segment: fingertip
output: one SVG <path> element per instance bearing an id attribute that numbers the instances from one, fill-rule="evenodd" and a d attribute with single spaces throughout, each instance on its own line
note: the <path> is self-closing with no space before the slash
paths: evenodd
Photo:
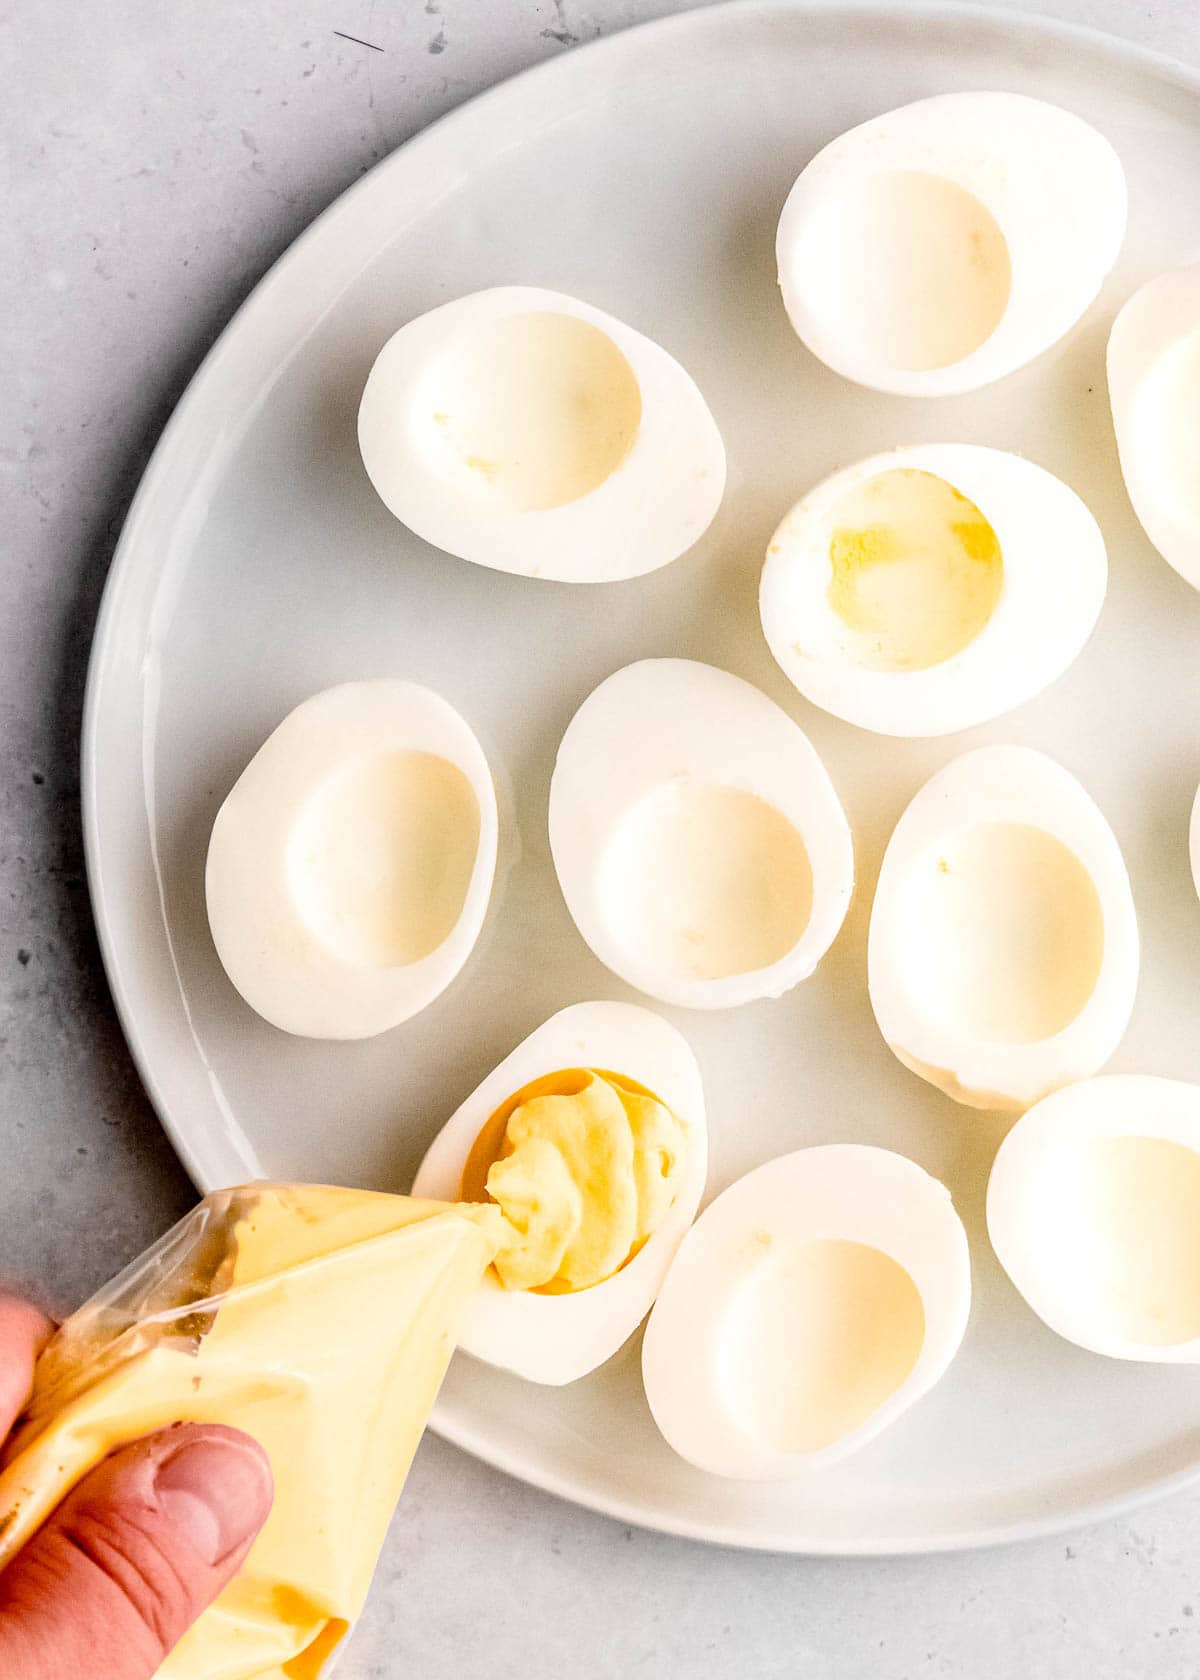
<path id="1" fill-rule="evenodd" d="M 31 1393 L 36 1359 L 53 1335 L 55 1327 L 53 1321 L 32 1303 L 12 1294 L 0 1292 L 0 1439 L 7 1434 L 28 1401 Z"/>
<path id="2" fill-rule="evenodd" d="M 32 1349 L 34 1356 L 42 1351 L 56 1330 L 55 1322 L 39 1307 L 32 1302 L 14 1293 L 0 1289 L 0 1356 L 9 1353 L 8 1338 Z"/>
<path id="3" fill-rule="evenodd" d="M 158 1507 L 179 1528 L 206 1567 L 222 1569 L 244 1554 L 264 1524 L 273 1500 L 274 1486 L 270 1462 L 263 1448 L 251 1437 L 227 1426 L 184 1424 L 162 1432 L 154 1444 L 154 1494 Z"/>
<path id="4" fill-rule="evenodd" d="M 88 1474 L 0 1575 L 0 1676 L 12 1672 L 4 1663 L 14 1645 L 41 1652 L 36 1675 L 102 1673 L 109 1680 L 145 1680 L 240 1568 L 270 1511 L 273 1485 L 268 1457 L 251 1437 L 219 1425 L 185 1423 L 120 1447 Z"/>

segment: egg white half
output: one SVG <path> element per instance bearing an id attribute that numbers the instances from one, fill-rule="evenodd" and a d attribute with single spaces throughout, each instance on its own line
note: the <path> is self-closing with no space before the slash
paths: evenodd
<path id="1" fill-rule="evenodd" d="M 658 1016 L 640 1006 L 611 1002 L 585 1002 L 568 1007 L 547 1020 L 504 1059 L 444 1125 L 423 1160 L 411 1190 L 415 1196 L 441 1200 L 459 1200 L 463 1173 L 474 1142 L 490 1117 L 516 1091 L 550 1072 L 588 1067 L 630 1078 L 654 1094 L 681 1122 L 686 1132 L 686 1152 L 680 1190 L 662 1222 L 627 1264 L 610 1278 L 577 1292 L 551 1295 L 504 1289 L 491 1271 L 468 1309 L 458 1344 L 467 1353 L 540 1384 L 557 1386 L 576 1381 L 612 1356 L 636 1330 L 652 1304 L 676 1250 L 699 1205 L 707 1174 L 707 1127 L 700 1071 L 683 1035 Z"/>
<path id="2" fill-rule="evenodd" d="M 996 744 L 961 755 L 928 781 L 902 815 L 885 852 L 872 911 L 867 949 L 870 1000 L 883 1038 L 903 1064 L 964 1105 L 1021 1111 L 1053 1089 L 1097 1072 L 1118 1045 L 1130 1018 L 1138 981 L 1140 941 L 1129 879 L 1117 841 L 1101 812 L 1075 778 L 1048 756 L 1025 747 Z"/>
<path id="3" fill-rule="evenodd" d="M 369 477 L 385 505 L 411 530 L 447 552 L 496 570 L 572 582 L 607 582 L 642 575 L 675 560 L 698 540 L 716 515 L 725 487 L 725 453 L 718 427 L 693 379 L 667 351 L 631 327 L 583 301 L 543 288 L 508 286 L 478 292 L 440 306 L 402 326 L 381 349 L 365 386 L 358 418 L 359 447 Z"/>
<path id="4" fill-rule="evenodd" d="M 263 744 L 225 799 L 214 822 L 207 855 L 206 896 L 210 929 L 225 972 L 246 1001 L 270 1023 L 295 1035 L 332 1039 L 358 1039 L 378 1034 L 417 1014 L 446 988 L 464 965 L 483 925 L 495 873 L 498 833 L 497 801 L 485 754 L 467 723 L 449 703 L 428 688 L 396 678 L 345 684 L 315 695 L 294 709 Z"/>
<path id="5" fill-rule="evenodd" d="M 1167 562 L 1194 587 L 1200 590 L 1200 406 L 1195 398 L 1200 382 L 1200 265 L 1163 274 L 1144 284 L 1124 305 L 1113 324 L 1107 351 L 1108 384 L 1123 478 L 1136 514 L 1150 540 Z"/>
<path id="6" fill-rule="evenodd" d="M 675 1451 L 701 1469 L 734 1479 L 785 1479 L 835 1462 L 862 1448 L 927 1393 L 946 1371 L 961 1342 L 971 1307 L 970 1263 L 966 1236 L 946 1188 L 908 1159 L 882 1149 L 855 1145 L 808 1148 L 764 1163 L 735 1182 L 708 1206 L 682 1243 L 647 1325 L 642 1358 L 646 1394 L 657 1425 Z M 897 1342 L 896 1307 L 910 1317 Z M 819 1287 L 826 1276 L 837 1314 Z M 805 1446 L 815 1427 L 823 1445 Z"/>
<path id="7" fill-rule="evenodd" d="M 777 260 L 784 305 L 799 337 L 831 369 L 863 385 L 905 396 L 936 396 L 968 392 L 1001 378 L 1039 356 L 1066 333 L 1091 303 L 1119 253 L 1126 226 L 1127 192 L 1119 157 L 1106 139 L 1075 114 L 1033 98 L 1007 92 L 962 92 L 934 96 L 882 114 L 835 138 L 804 168 L 790 193 L 777 226 Z"/>
<path id="8" fill-rule="evenodd" d="M 1095 1353 L 1118 1359 L 1173 1364 L 1200 1364 L 1200 1086 L 1150 1076 L 1104 1076 L 1053 1093 L 1018 1120 L 998 1151 L 988 1185 L 987 1218 L 992 1245 L 1008 1276 L 1034 1312 L 1057 1334 Z"/>
<path id="9" fill-rule="evenodd" d="M 828 774 L 805 733 L 761 691 L 726 671 L 683 659 L 657 659 L 626 666 L 601 683 L 579 708 L 560 744 L 550 790 L 549 837 L 559 883 L 579 932 L 599 959 L 630 984 L 662 1001 L 699 1009 L 727 1008 L 782 993 L 811 974 L 842 926 L 853 889 L 853 851 L 848 823 Z"/>
<path id="10" fill-rule="evenodd" d="M 760 610 L 764 634 L 779 666 L 802 694 L 833 715 L 886 736 L 934 737 L 975 726 L 1026 702 L 1058 678 L 1084 648 L 1102 608 L 1107 586 L 1107 560 L 1102 531 L 1080 498 L 1053 475 L 1021 457 L 974 445 L 942 444 L 903 448 L 844 468 L 811 491 L 789 511 L 770 542 L 761 581 Z M 902 659 L 865 661 L 855 637 L 831 604 L 831 542 L 844 509 L 895 474 L 928 476 L 973 504 L 994 532 L 1003 565 L 998 596 L 986 618 L 947 646 L 947 657 L 906 669 Z M 929 590 L 924 626 L 943 613 L 949 634 L 956 630 L 954 585 L 930 563 L 926 576 L 904 574 L 905 586 Z"/>

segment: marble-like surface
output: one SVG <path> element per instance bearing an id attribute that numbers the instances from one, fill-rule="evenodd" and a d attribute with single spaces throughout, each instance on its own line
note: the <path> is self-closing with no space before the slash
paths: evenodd
<path id="1" fill-rule="evenodd" d="M 212 338 L 268 265 L 323 206 L 388 150 L 473 92 L 528 64 L 639 20 L 683 9 L 672 0 L 327 0 L 141 4 L 134 0 L 0 5 L 0 166 L 8 224 L 0 248 L 0 471 L 5 519 L 0 551 L 0 1275 L 65 1310 L 128 1259 L 187 1207 L 192 1194 L 141 1091 L 113 1017 L 90 926 L 79 842 L 77 742 L 87 650 L 98 597 L 121 520 L 155 437 Z M 1200 1496 L 1182 1497 L 1071 1538 L 967 1557 L 845 1564 L 728 1553 L 629 1530 L 526 1489 L 431 1438 L 422 1446 L 366 1618 L 342 1670 L 348 1677 L 553 1676 L 803 1676 L 805 1680 L 1004 1680 L 1029 1673 L 1039 1680 L 1191 1680 L 1200 1670 Z M 1051 0 L 1010 10 L 1049 10 L 1200 64 L 1200 10 L 1193 0 Z"/>

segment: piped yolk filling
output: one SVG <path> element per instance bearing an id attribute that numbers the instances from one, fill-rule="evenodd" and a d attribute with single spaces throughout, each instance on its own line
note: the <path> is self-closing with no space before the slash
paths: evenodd
<path id="1" fill-rule="evenodd" d="M 583 1290 L 610 1277 L 626 1265 L 661 1224 L 677 1196 L 685 1158 L 686 1132 L 677 1117 L 649 1091 L 626 1077 L 593 1069 L 567 1069 L 548 1074 L 522 1088 L 497 1109 L 479 1133 L 466 1164 L 460 1189 L 463 1200 L 497 1202 L 512 1232 L 495 1259 L 494 1268 L 504 1288 L 554 1294 Z"/>

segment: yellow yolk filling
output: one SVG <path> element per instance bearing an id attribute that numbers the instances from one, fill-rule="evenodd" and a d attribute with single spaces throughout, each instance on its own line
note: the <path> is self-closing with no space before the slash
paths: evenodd
<path id="1" fill-rule="evenodd" d="M 677 1195 L 687 1141 L 681 1121 L 652 1094 L 624 1077 L 591 1069 L 571 1069 L 545 1076 L 517 1092 L 494 1114 L 478 1136 L 463 1176 L 462 1198 L 479 1201 L 484 1194 L 500 1206 L 512 1231 L 493 1263 L 503 1287 L 562 1294 L 587 1288 L 617 1273 L 661 1224 Z"/>

